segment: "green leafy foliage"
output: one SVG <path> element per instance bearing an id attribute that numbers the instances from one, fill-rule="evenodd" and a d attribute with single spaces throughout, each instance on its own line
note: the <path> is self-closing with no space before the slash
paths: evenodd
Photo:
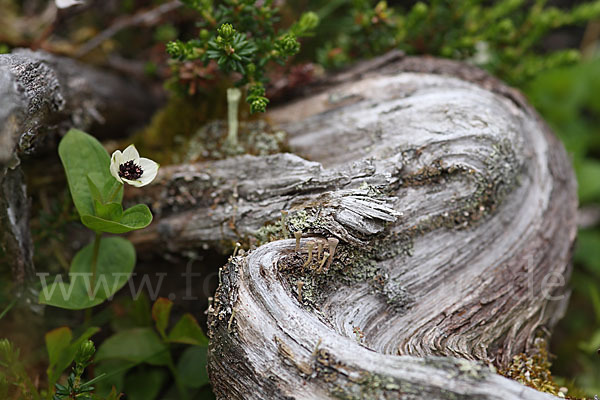
<path id="1" fill-rule="evenodd" d="M 173 328 L 169 334 L 168 339 L 169 342 L 189 344 L 199 346 L 208 346 L 208 340 L 202 331 L 195 318 L 190 314 L 185 314 L 177 323 Z"/>
<path id="2" fill-rule="evenodd" d="M 193 346 L 186 349 L 178 361 L 177 368 L 181 381 L 186 387 L 195 388 L 199 388 L 208 383 L 209 383 L 208 374 L 206 369 L 207 361 L 207 346 Z"/>
<path id="3" fill-rule="evenodd" d="M 29 376 L 24 364 L 20 361 L 20 352 L 6 339 L 0 340 L 0 393 L 2 399 L 15 398 L 30 400 L 39 400 L 43 399 L 62 400 L 76 399 L 83 400 L 100 400 L 104 398 L 93 395 L 94 388 L 93 384 L 105 376 L 101 375 L 89 381 L 83 379 L 84 370 L 91 364 L 95 351 L 95 346 L 88 338 L 97 332 L 99 328 L 90 328 L 74 341 L 70 328 L 62 327 L 49 332 L 45 336 L 47 349 L 49 357 L 48 378 L 48 391 L 40 393 Z M 72 371 L 68 376 L 65 384 L 57 383 L 62 374 L 72 363 Z M 105 400 L 118 400 L 121 396 L 113 390 Z M 12 393 L 11 388 L 17 391 Z"/>
<path id="4" fill-rule="evenodd" d="M 71 329 L 68 327 L 61 327 L 46 333 L 45 338 L 46 346 L 49 357 L 49 365 L 47 371 L 49 386 L 53 387 L 59 379 L 61 375 L 71 364 L 74 360 L 82 344 L 86 342 L 89 338 L 99 331 L 99 328 L 93 327 L 86 330 L 79 338 L 74 341 Z"/>
<path id="5" fill-rule="evenodd" d="M 129 279 L 135 265 L 135 250 L 130 242 L 122 238 L 113 237 L 105 239 L 101 239 L 101 232 L 119 234 L 146 227 L 152 222 L 152 215 L 148 207 L 144 204 L 135 205 L 126 210 L 122 208 L 123 186 L 111 173 L 111 158 L 98 140 L 82 131 L 72 129 L 64 136 L 59 145 L 59 155 L 65 170 L 70 191 L 76 208 L 84 225 L 97 233 L 94 243 L 83 248 L 74 256 L 69 269 L 69 283 L 63 282 L 59 275 L 49 286 L 46 282 L 39 297 L 41 303 L 68 309 L 83 309 L 93 307 L 112 297 Z"/>
<path id="6" fill-rule="evenodd" d="M 93 244 L 89 244 L 76 254 L 71 264 L 69 273 L 70 283 L 63 282 L 58 276 L 52 283 L 42 288 L 39 298 L 40 303 L 68 309 L 84 309 L 100 304 L 112 296 L 127 283 L 135 265 L 135 249 L 129 241 L 119 237 L 101 238 L 95 274 L 92 272 L 93 258 Z"/>
<path id="7" fill-rule="evenodd" d="M 143 204 L 136 205 L 124 211 L 121 205 L 123 193 L 123 188 L 110 173 L 110 157 L 99 141 L 82 131 L 71 129 L 59 143 L 59 154 L 64 167 L 72 197 L 83 224 L 94 231 L 118 234 L 147 227 L 152 222 L 152 215 L 148 207 Z"/>
<path id="8" fill-rule="evenodd" d="M 197 38 L 184 42 L 179 40 L 168 43 L 167 50 L 172 57 L 180 61 L 200 59 L 206 64 L 212 60 L 216 61 L 220 70 L 226 74 L 238 73 L 242 76 L 235 84 L 239 86 L 249 84 L 252 89 L 245 100 L 251 105 L 251 112 L 264 112 L 268 101 L 259 88 L 267 81 L 266 72 L 270 61 L 282 64 L 301 50 L 298 38 L 310 35 L 319 22 L 318 16 L 314 13 L 305 13 L 286 31 L 279 29 L 276 25 L 280 18 L 278 8 L 274 6 L 272 1 L 266 1 L 259 7 L 254 0 L 225 0 L 221 1 L 201 0 L 188 0 L 183 3 L 199 12 L 201 19 L 198 25 L 201 29 Z"/>
<path id="9" fill-rule="evenodd" d="M 248 94 L 246 100 L 250 105 L 251 112 L 265 112 L 269 101 L 265 96 L 265 91 L 264 86 L 260 83 L 255 83 L 250 85 L 248 89 Z"/>
<path id="10" fill-rule="evenodd" d="M 581 63 L 570 68 L 557 69 L 541 75 L 526 87 L 526 91 L 536 107 L 545 117 L 562 139 L 573 159 L 579 183 L 579 200 L 583 204 L 600 202 L 600 161 L 597 156 L 600 151 L 600 137 L 598 133 L 598 127 L 600 123 L 600 101 L 597 94 L 600 89 L 600 60 L 596 59 L 589 62 Z"/>
<path id="11" fill-rule="evenodd" d="M 9 388 L 9 384 L 7 378 L 1 372 L 0 375 L 0 398 L 8 398 Z"/>
<path id="12" fill-rule="evenodd" d="M 171 372 L 178 388 L 178 398 L 188 398 L 189 391 L 198 389 L 208 383 L 206 368 L 206 358 L 208 341 L 195 318 L 190 314 L 184 314 L 168 333 L 173 302 L 165 298 L 158 298 L 152 306 L 151 314 L 155 324 L 156 331 L 150 327 L 140 327 L 121 330 L 110 337 L 100 346 L 96 358 L 101 363 L 97 366 L 98 371 L 113 371 L 101 385 L 100 393 L 106 393 L 112 385 L 119 389 L 125 388 L 127 395 L 135 399 L 151 400 L 156 398 L 166 380 L 165 368 Z M 176 363 L 171 352 L 171 346 L 179 346 L 183 344 L 192 344 L 181 355 Z M 149 380 L 152 376 L 153 383 L 138 388 L 140 382 L 144 381 L 144 377 Z M 139 306 L 143 307 L 148 302 L 139 302 Z"/>
<path id="13" fill-rule="evenodd" d="M 168 378 L 168 373 L 163 369 L 144 367 L 146 368 L 138 368 L 127 375 L 124 382 L 124 391 L 127 395 L 127 398 L 131 400 L 143 400 L 156 399 Z"/>
<path id="14" fill-rule="evenodd" d="M 98 376 L 103 375 L 104 377 L 96 383 L 96 393 L 101 396 L 109 396 L 113 388 L 120 392 L 125 390 L 124 384 L 127 373 L 136 365 L 135 363 L 116 359 L 109 360 L 104 360 L 96 364 L 94 368 L 94 373 Z"/>
<path id="15" fill-rule="evenodd" d="M 600 202 L 600 101 L 597 94 L 600 90 L 600 59 L 594 59 L 568 67 L 558 68 L 542 73 L 524 87 L 530 100 L 562 140 L 573 161 L 577 176 L 580 205 L 584 207 L 596 207 Z M 575 266 L 571 280 L 573 292 L 566 316 L 558 328 L 557 337 L 568 338 L 554 342 L 553 351 L 557 356 L 554 362 L 554 374 L 563 377 L 561 383 L 571 387 L 570 380 L 590 395 L 600 392 L 600 360 L 596 352 L 600 345 L 600 296 L 598 290 L 600 286 L 600 228 L 596 226 L 580 230 L 575 251 Z M 571 388 L 569 394 L 576 389 Z"/>
<path id="16" fill-rule="evenodd" d="M 110 174 L 109 168 L 110 164 L 110 157 L 99 141 L 93 137 L 79 130 L 72 129 L 64 136 L 59 145 L 58 152 L 66 174 L 69 187 L 75 206 L 81 216 L 88 215 L 95 215 L 93 198 L 99 195 L 107 197 L 109 193 L 101 193 L 98 188 L 104 188 L 115 180 Z M 94 181 L 94 185 L 89 184 Z"/>
<path id="17" fill-rule="evenodd" d="M 143 291 L 136 297 L 125 296 L 121 297 L 116 297 L 112 303 L 112 307 L 115 311 L 110 319 L 110 328 L 114 331 L 120 331 L 138 327 L 151 327 L 153 323 L 151 311 L 151 305 L 147 295 Z"/>
<path id="18" fill-rule="evenodd" d="M 156 327 L 162 338 L 166 338 L 166 331 L 169 321 L 171 310 L 173 306 L 173 302 L 167 299 L 163 298 L 159 298 L 154 304 L 152 308 L 152 317 L 156 323 Z"/>
<path id="19" fill-rule="evenodd" d="M 116 221 L 120 220 L 123 214 L 123 208 L 120 203 L 112 202 L 106 204 L 94 199 L 94 207 L 96 214 L 98 218 L 104 220 L 108 220 L 108 222 Z M 93 230 L 98 231 L 98 228 Z"/>
<path id="20" fill-rule="evenodd" d="M 147 227 L 152 221 L 152 214 L 149 208 L 144 204 L 135 205 L 124 211 L 120 203 L 114 203 L 102 204 L 95 202 L 97 213 L 96 215 L 83 215 L 81 218 L 83 224 L 87 227 L 97 232 L 103 232 L 117 234 L 126 233 L 135 230 Z"/>
<path id="21" fill-rule="evenodd" d="M 151 328 L 135 328 L 130 330 L 119 332 L 112 336 L 102 343 L 98 350 L 96 357 L 97 361 L 112 359 L 122 360 L 134 363 L 147 363 L 153 365 L 167 365 L 169 362 L 169 355 L 168 348 L 156 333 Z"/>
<path id="22" fill-rule="evenodd" d="M 96 350 L 93 342 L 87 340 L 80 343 L 74 357 L 74 365 L 65 385 L 57 383 L 55 386 L 56 390 L 52 400 L 68 400 L 72 399 L 89 400 L 96 400 L 99 398 L 93 394 L 95 388 L 92 385 L 104 376 L 100 376 L 87 382 L 82 379 L 83 372 L 92 362 L 92 358 Z M 119 397 L 113 392 L 109 398 L 115 399 Z"/>
<path id="23" fill-rule="evenodd" d="M 584 268 L 586 273 L 593 276 L 596 280 L 600 280 L 600 231 L 592 229 L 580 230 L 578 237 L 577 250 L 575 254 L 575 261 Z M 600 323 L 600 318 L 598 318 L 598 322 Z"/>
<path id="24" fill-rule="evenodd" d="M 165 298 L 158 298 L 155 302 L 152 308 L 152 318 L 154 319 L 157 331 L 166 342 L 188 344 L 198 346 L 208 346 L 208 341 L 197 321 L 192 315 L 188 313 L 184 314 L 167 335 L 166 334 L 171 312 L 173 306 L 173 302 Z"/>
<path id="25" fill-rule="evenodd" d="M 231 24 L 226 23 L 217 28 L 218 35 L 208 41 L 208 49 L 206 52 L 207 59 L 214 59 L 222 70 L 227 73 L 234 72 L 245 73 L 245 65 L 248 65 L 252 60 L 252 56 L 257 50 L 254 44 L 248 41 L 245 36 L 235 30 Z"/>
<path id="26" fill-rule="evenodd" d="M 329 67 L 340 67 L 357 58 L 372 57 L 394 48 L 400 49 L 409 54 L 426 54 L 470 61 L 483 67 L 512 84 L 525 83 L 540 72 L 577 61 L 579 57 L 578 51 L 570 49 L 547 52 L 540 48 L 540 42 L 551 31 L 568 26 L 577 25 L 600 16 L 600 1 L 592 1 L 576 5 L 568 9 L 561 9 L 546 5 L 547 1 L 504 0 L 492 2 L 477 0 L 458 1 L 436 0 L 415 3 L 410 9 L 390 8 L 386 1 L 353 0 L 348 10 L 334 15 L 338 20 L 334 37 L 322 45 L 317 53 L 318 62 Z M 336 3 L 340 6 L 349 2 L 345 1 Z"/>
<path id="27" fill-rule="evenodd" d="M 9 393 L 11 389 L 8 384 L 9 382 L 15 389 L 21 393 L 21 396 L 27 399 L 40 400 L 41 397 L 27 372 L 23 363 L 20 358 L 20 353 L 19 349 L 14 347 L 12 343 L 6 339 L 0 339 L 0 391 Z"/>

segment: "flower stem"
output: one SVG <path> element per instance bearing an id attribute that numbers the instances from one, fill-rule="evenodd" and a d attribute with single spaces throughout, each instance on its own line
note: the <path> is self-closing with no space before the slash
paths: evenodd
<path id="1" fill-rule="evenodd" d="M 119 192 L 119 191 L 123 185 L 124 184 L 120 183 L 115 179 L 112 187 L 112 191 L 110 195 L 107 200 L 107 203 L 110 203 L 114 201 L 117 196 Z"/>

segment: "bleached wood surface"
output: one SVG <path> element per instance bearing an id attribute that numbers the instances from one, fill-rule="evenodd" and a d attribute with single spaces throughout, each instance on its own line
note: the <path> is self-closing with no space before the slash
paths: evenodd
<path id="1" fill-rule="evenodd" d="M 288 210 L 287 231 L 302 229 L 304 237 L 297 252 L 294 239 L 271 242 L 233 260 L 220 271 L 220 285 L 209 314 L 211 342 L 209 368 L 215 391 L 220 399 L 349 399 L 428 398 L 535 399 L 552 398 L 492 373 L 484 364 L 505 366 L 514 354 L 531 349 L 536 334 L 547 335 L 564 311 L 568 298 L 571 247 L 576 233 L 576 201 L 574 176 L 563 147 L 518 93 L 471 67 L 433 59 L 400 58 L 270 113 L 290 134 L 290 147 L 301 156 L 281 155 L 258 159 L 249 157 L 178 169 L 182 180 L 209 182 L 220 175 L 217 198 L 205 215 L 201 205 L 174 216 L 187 221 L 171 232 L 174 243 L 193 237 L 202 241 L 213 228 L 197 229 L 211 224 L 221 227 L 222 239 L 254 230 L 263 219 L 277 220 L 280 210 Z M 307 264 L 310 241 L 317 260 L 318 242 L 333 238 L 340 239 L 332 266 L 320 270 L 316 264 Z M 235 216 L 236 232 L 217 222 L 227 213 Z M 232 196 L 219 197 L 219 189 Z"/>

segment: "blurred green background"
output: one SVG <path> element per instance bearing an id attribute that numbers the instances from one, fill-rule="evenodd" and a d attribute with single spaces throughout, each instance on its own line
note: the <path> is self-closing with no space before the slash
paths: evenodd
<path id="1" fill-rule="evenodd" d="M 555 355 L 553 371 L 558 377 L 557 381 L 565 383 L 570 381 L 590 395 L 600 393 L 600 356 L 596 353 L 600 346 L 600 228 L 598 221 L 600 206 L 600 60 L 595 53 L 573 66 L 550 70 L 541 74 L 523 88 L 531 101 L 563 141 L 572 159 L 577 174 L 582 226 L 579 231 L 574 260 L 574 268 L 571 280 L 573 292 L 567 313 L 554 334 L 551 350 Z"/>

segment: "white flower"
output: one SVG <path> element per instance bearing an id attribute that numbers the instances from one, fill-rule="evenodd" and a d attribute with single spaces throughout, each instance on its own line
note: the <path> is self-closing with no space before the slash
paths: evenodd
<path id="1" fill-rule="evenodd" d="M 82 0 L 55 0 L 56 7 L 62 9 L 71 7 L 72 6 L 80 4 L 82 4 L 85 2 Z"/>
<path id="2" fill-rule="evenodd" d="M 112 154 L 110 166 L 110 173 L 121 183 L 125 182 L 136 187 L 140 187 L 149 184 L 156 177 L 159 166 L 156 162 L 147 158 L 140 158 L 139 154 L 134 145 L 130 145 L 122 152 L 117 150 Z"/>

